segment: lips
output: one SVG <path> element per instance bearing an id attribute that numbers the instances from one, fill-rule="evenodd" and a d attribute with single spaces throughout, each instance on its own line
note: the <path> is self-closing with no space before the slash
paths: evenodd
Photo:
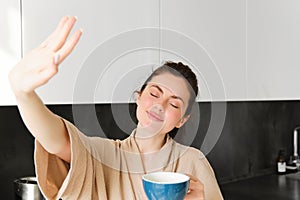
<path id="1" fill-rule="evenodd" d="M 149 112 L 149 110 L 147 113 L 149 118 L 154 121 L 160 122 L 165 121 L 162 119 L 164 118 L 159 115 L 153 112 Z"/>

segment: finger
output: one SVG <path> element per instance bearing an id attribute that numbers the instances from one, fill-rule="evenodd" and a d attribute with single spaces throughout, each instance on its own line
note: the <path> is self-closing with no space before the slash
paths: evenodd
<path id="1" fill-rule="evenodd" d="M 59 59 L 55 60 L 54 61 L 55 64 L 60 64 L 72 51 L 78 42 L 82 34 L 82 29 L 80 29 L 76 31 L 75 32 L 71 37 L 63 46 L 56 54 L 58 54 L 60 55 Z"/>
<path id="2" fill-rule="evenodd" d="M 53 51 L 57 51 L 58 50 L 62 47 L 71 31 L 76 21 L 76 17 L 70 17 L 64 25 L 64 26 L 59 29 L 56 34 L 54 34 L 53 38 L 49 41 L 49 45 L 48 45 Z"/>
<path id="3" fill-rule="evenodd" d="M 60 31 L 65 24 L 69 18 L 69 16 L 66 16 L 62 17 L 62 18 L 56 28 L 55 31 L 54 31 L 49 35 L 45 41 L 41 43 L 41 46 L 44 47 L 48 45 L 54 36 L 56 34 Z"/>
<path id="4" fill-rule="evenodd" d="M 196 182 L 192 181 L 190 185 L 189 190 L 186 196 L 185 195 L 185 200 L 200 199 L 204 199 L 205 195 L 204 194 L 204 189 L 203 187 L 198 185 L 199 184 L 196 184 L 200 182 Z"/>
<path id="5" fill-rule="evenodd" d="M 69 20 L 70 16 L 66 16 L 62 17 L 62 18 L 60 22 L 56 28 L 55 32 L 59 32 L 64 26 L 67 21 Z"/>
<path id="6" fill-rule="evenodd" d="M 190 174 L 185 173 L 187 174 L 186 175 L 190 177 L 190 181 L 198 182 L 202 184 L 203 184 L 199 179 L 194 176 Z"/>
<path id="7" fill-rule="evenodd" d="M 60 54 L 58 53 L 54 55 L 53 62 L 54 65 L 58 65 L 60 60 Z"/>
<path id="8" fill-rule="evenodd" d="M 189 190 L 191 191 L 196 190 L 204 190 L 204 185 L 201 183 L 197 181 L 191 181 L 189 186 Z"/>

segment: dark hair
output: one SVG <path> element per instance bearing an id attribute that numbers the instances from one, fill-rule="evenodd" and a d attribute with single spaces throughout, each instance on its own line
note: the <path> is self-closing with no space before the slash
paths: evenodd
<path id="1" fill-rule="evenodd" d="M 195 102 L 196 97 L 198 94 L 198 82 L 196 76 L 193 71 L 192 71 L 188 65 L 184 65 L 183 63 L 179 62 L 178 63 L 170 61 L 166 61 L 163 65 L 159 67 L 155 70 L 152 73 L 144 83 L 141 88 L 139 92 L 142 93 L 146 86 L 147 86 L 148 82 L 152 80 L 152 78 L 158 75 L 165 73 L 170 73 L 178 77 L 182 77 L 187 83 L 188 88 L 189 90 L 190 96 L 187 109 L 184 116 L 189 115 Z"/>

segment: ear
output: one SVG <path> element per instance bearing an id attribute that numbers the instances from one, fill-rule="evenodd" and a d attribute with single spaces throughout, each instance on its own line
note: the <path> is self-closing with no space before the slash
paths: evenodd
<path id="1" fill-rule="evenodd" d="M 190 117 L 190 115 L 188 115 L 184 117 L 177 123 L 178 124 L 174 127 L 178 128 L 182 127 L 187 121 Z"/>

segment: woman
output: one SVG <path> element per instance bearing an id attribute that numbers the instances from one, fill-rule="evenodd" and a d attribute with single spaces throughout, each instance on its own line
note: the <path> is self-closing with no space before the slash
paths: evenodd
<path id="1" fill-rule="evenodd" d="M 189 113 L 198 92 L 196 76 L 189 68 L 181 63 L 166 63 L 152 74 L 138 93 L 136 102 L 137 106 L 136 114 L 138 121 L 137 127 L 128 138 L 122 141 L 88 137 L 83 134 L 72 124 L 49 111 L 37 95 L 34 90 L 48 82 L 58 71 L 58 66 L 72 51 L 82 34 L 82 30 L 78 30 L 67 40 L 68 36 L 76 21 L 76 17 L 63 17 L 56 30 L 38 47 L 27 54 L 11 71 L 9 77 L 22 119 L 36 140 L 35 157 L 36 171 L 39 185 L 44 195 L 49 199 L 146 199 L 142 186 L 141 178 L 143 174 L 155 171 L 174 171 L 188 174 L 191 178 L 189 189 L 186 199 L 223 199 L 212 169 L 205 157 L 199 150 L 176 143 L 169 135 L 174 129 L 179 128 L 190 118 Z"/>

